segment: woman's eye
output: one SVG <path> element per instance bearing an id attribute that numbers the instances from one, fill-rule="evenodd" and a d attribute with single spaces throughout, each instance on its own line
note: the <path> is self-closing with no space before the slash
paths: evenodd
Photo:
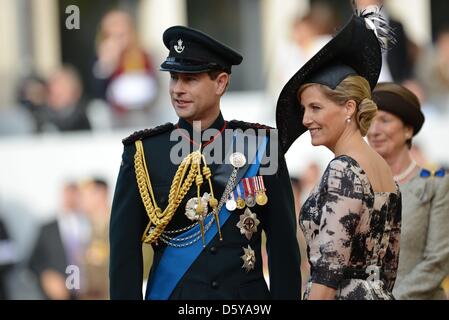
<path id="1" fill-rule="evenodd" d="M 312 110 L 318 110 L 321 108 L 318 106 L 315 105 L 311 106 Z"/>

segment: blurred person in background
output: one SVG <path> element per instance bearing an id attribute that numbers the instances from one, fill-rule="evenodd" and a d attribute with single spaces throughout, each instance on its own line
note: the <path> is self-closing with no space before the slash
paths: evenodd
<path id="1" fill-rule="evenodd" d="M 301 258 L 301 264 L 302 286 L 302 292 L 306 291 L 307 282 L 309 278 L 310 274 L 310 267 L 309 262 L 307 256 L 307 244 L 302 231 L 300 227 L 297 230 L 297 238 L 300 250 Z M 302 177 L 296 176 L 291 176 L 291 183 L 295 201 L 295 207 L 296 217 L 297 221 L 299 221 L 302 204 L 303 196 L 304 194 Z M 318 181 L 316 179 L 315 183 Z"/>
<path id="2" fill-rule="evenodd" d="M 38 133 L 42 132 L 44 127 L 47 116 L 47 93 L 48 95 L 47 85 L 46 81 L 42 78 L 34 75 L 30 75 L 22 80 L 19 86 L 18 95 L 18 99 L 21 108 L 25 110 L 32 115 L 35 124 L 34 128 L 34 132 Z"/>
<path id="3" fill-rule="evenodd" d="M 83 88 L 81 80 L 78 73 L 74 67 L 70 66 L 62 66 L 51 73 L 47 82 L 48 90 L 47 103 L 48 109 L 46 127 L 46 131 L 67 131 L 90 130 L 91 126 L 86 113 L 86 105 L 82 98 Z"/>
<path id="4" fill-rule="evenodd" d="M 449 24 L 439 30 L 436 40 L 435 46 L 428 49 L 422 56 L 418 65 L 418 74 L 429 101 L 435 108 L 439 114 L 449 114 Z"/>
<path id="5" fill-rule="evenodd" d="M 402 193 L 402 219 L 401 248 L 397 278 L 393 293 L 397 299 L 446 299 L 445 294 L 441 286 L 443 280 L 449 272 L 449 179 L 444 169 L 436 171 L 425 169 L 417 165 L 410 152 L 413 138 L 420 130 L 424 122 L 424 116 L 421 111 L 418 98 L 410 91 L 404 87 L 393 83 L 379 83 L 373 93 L 373 99 L 377 104 L 379 111 L 374 119 L 368 132 L 368 140 L 371 146 L 386 160 L 390 167 L 395 179 L 400 185 Z"/>
<path id="6" fill-rule="evenodd" d="M 300 198 L 301 202 L 301 207 L 304 201 L 305 201 L 312 190 L 316 185 L 319 182 L 321 174 L 321 169 L 318 163 L 317 163 L 313 161 L 308 164 L 301 177 L 301 191 L 302 193 Z"/>
<path id="7" fill-rule="evenodd" d="M 80 271 L 80 286 L 83 286 L 83 272 L 82 267 L 85 250 L 90 237 L 90 227 L 87 218 L 80 212 L 80 196 L 79 189 L 76 183 L 71 182 L 64 185 L 62 195 L 62 205 L 60 210 L 56 215 L 56 219 L 42 226 L 30 257 L 29 266 L 31 270 L 36 276 L 44 297 L 47 299 L 74 299 L 78 298 L 78 288 L 69 289 L 66 285 L 67 267 L 71 265 L 78 267 Z"/>
<path id="8" fill-rule="evenodd" d="M 8 293 L 6 282 L 6 277 L 8 272 L 13 265 L 18 262 L 18 259 L 16 251 L 15 245 L 9 234 L 3 221 L 0 216 L 0 300 L 5 300 L 9 298 Z"/>
<path id="9" fill-rule="evenodd" d="M 145 51 L 139 42 L 133 19 L 127 12 L 115 9 L 104 16 L 100 24 L 96 47 L 97 53 L 97 60 L 93 69 L 94 78 L 97 79 L 97 87 L 98 95 L 108 102 L 112 107 L 118 126 L 131 126 L 142 121 L 142 115 L 150 109 L 156 98 L 158 87 L 155 71 L 152 64 L 150 55 Z"/>
<path id="10" fill-rule="evenodd" d="M 105 180 L 97 178 L 83 182 L 80 187 L 81 195 L 81 206 L 82 210 L 87 216 L 91 223 L 91 233 L 90 240 L 85 253 L 84 258 L 85 282 L 82 288 L 82 299 L 104 300 L 109 298 L 108 272 L 109 256 L 109 243 L 108 239 L 110 211 L 110 203 L 108 186 Z"/>
<path id="11" fill-rule="evenodd" d="M 307 13 L 296 16 L 291 24 L 289 41 L 286 46 L 278 50 L 279 56 L 276 65 L 273 69 L 275 73 L 276 82 L 280 84 L 285 83 L 300 67 L 326 44 L 331 38 L 338 24 L 338 20 L 333 9 L 326 3 L 319 2 L 311 5 L 310 9 Z"/>

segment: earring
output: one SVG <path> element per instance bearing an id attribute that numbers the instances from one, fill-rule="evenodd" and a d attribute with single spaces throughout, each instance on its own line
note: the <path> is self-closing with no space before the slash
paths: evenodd
<path id="1" fill-rule="evenodd" d="M 347 118 L 346 119 L 346 123 L 350 123 L 351 122 L 351 118 L 349 117 Z"/>

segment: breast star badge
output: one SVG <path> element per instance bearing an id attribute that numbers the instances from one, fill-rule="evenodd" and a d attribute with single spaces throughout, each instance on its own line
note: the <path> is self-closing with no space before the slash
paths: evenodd
<path id="1" fill-rule="evenodd" d="M 243 264 L 242 268 L 243 268 L 248 272 L 254 269 L 256 260 L 255 253 L 255 251 L 253 251 L 249 244 L 247 248 L 244 248 L 243 246 L 244 253 L 245 254 L 241 256 L 242 261 L 243 259 Z"/>
<path id="2" fill-rule="evenodd" d="M 253 233 L 257 232 L 257 227 L 260 223 L 261 222 L 257 219 L 257 215 L 255 213 L 251 212 L 249 208 L 246 208 L 244 212 L 240 217 L 240 221 L 237 223 L 237 227 L 240 229 L 240 233 L 246 236 L 247 239 L 250 240 L 253 234 Z"/>

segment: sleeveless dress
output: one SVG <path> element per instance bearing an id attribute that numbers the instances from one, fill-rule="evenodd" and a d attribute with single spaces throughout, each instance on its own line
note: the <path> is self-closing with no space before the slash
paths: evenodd
<path id="1" fill-rule="evenodd" d="M 301 209 L 300 226 L 304 234 L 307 244 L 307 253 L 312 272 L 304 296 L 304 300 L 308 298 L 312 283 L 321 284 L 336 289 L 336 299 L 343 300 L 357 299 L 366 300 L 385 300 L 394 299 L 392 292 L 398 266 L 399 244 L 401 221 L 401 194 L 396 183 L 396 192 L 374 192 L 366 174 L 355 159 L 345 155 L 341 155 L 332 160 L 326 169 L 320 182 L 313 190 Z"/>

